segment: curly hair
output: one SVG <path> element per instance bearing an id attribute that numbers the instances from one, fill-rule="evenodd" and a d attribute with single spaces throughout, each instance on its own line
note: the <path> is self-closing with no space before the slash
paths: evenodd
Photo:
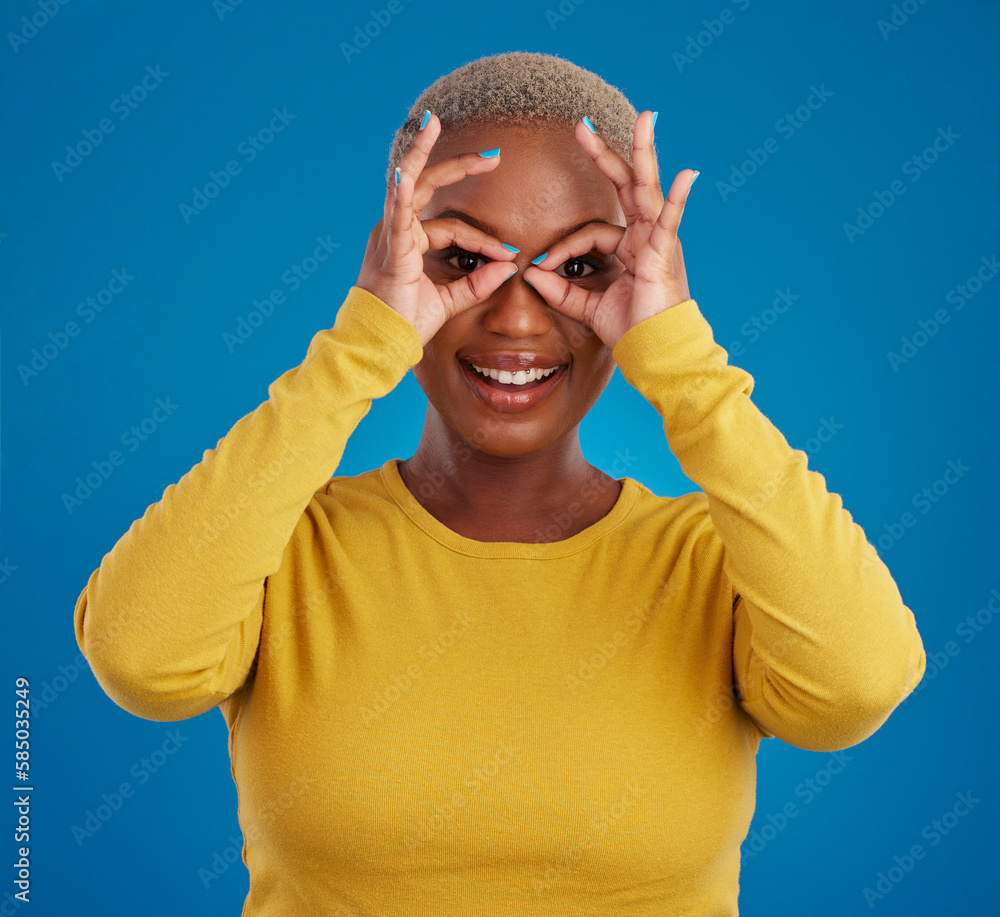
<path id="1" fill-rule="evenodd" d="M 393 183 L 395 169 L 417 132 L 425 110 L 433 112 L 442 122 L 442 134 L 464 123 L 480 121 L 508 124 L 525 124 L 536 118 L 550 119 L 572 127 L 586 115 L 608 145 L 631 166 L 634 125 L 638 112 L 623 93 L 598 75 L 556 55 L 516 51 L 478 58 L 437 79 L 417 97 L 391 143 L 385 181 Z"/>

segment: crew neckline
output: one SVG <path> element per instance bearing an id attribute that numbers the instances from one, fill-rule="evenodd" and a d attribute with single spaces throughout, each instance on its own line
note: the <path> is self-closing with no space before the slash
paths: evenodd
<path id="1" fill-rule="evenodd" d="M 444 546 L 458 553 L 483 558 L 549 559 L 568 556 L 588 547 L 622 523 L 635 506 L 640 490 L 638 482 L 629 477 L 617 478 L 622 486 L 616 502 L 607 514 L 585 529 L 563 540 L 537 543 L 504 541 L 496 542 L 485 542 L 466 537 L 449 528 L 426 510 L 408 489 L 399 472 L 400 458 L 393 458 L 384 463 L 379 470 L 381 479 L 393 499 L 410 520 L 429 536 Z"/>

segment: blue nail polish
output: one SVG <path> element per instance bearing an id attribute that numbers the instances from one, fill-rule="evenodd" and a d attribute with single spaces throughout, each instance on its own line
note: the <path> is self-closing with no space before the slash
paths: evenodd
<path id="1" fill-rule="evenodd" d="M 400 181 L 401 175 L 400 169 L 397 167 L 395 170 L 395 183 L 398 185 Z"/>
<path id="2" fill-rule="evenodd" d="M 655 128 L 656 121 L 658 114 L 658 112 L 653 112 L 652 119 L 652 127 Z"/>
<path id="3" fill-rule="evenodd" d="M 548 253 L 547 252 L 530 262 L 534 265 L 537 265 L 546 258 Z"/>
<path id="4" fill-rule="evenodd" d="M 697 179 L 700 174 L 700 171 L 695 171 L 693 176 L 689 185 L 689 189 L 694 183 Z"/>
<path id="5" fill-rule="evenodd" d="M 496 149 L 485 151 L 480 152 L 479 155 L 485 158 L 491 158 L 495 157 L 499 155 L 499 148 Z"/>
<path id="6" fill-rule="evenodd" d="M 536 289 L 532 283 L 525 277 L 523 277 L 525 283 L 526 283 L 534 289 Z"/>
<path id="7" fill-rule="evenodd" d="M 430 118 L 431 113 L 429 110 L 425 110 L 419 129 L 423 129 L 427 124 Z"/>
<path id="8" fill-rule="evenodd" d="M 512 252 L 517 253 L 521 250 L 505 243 L 501 243 L 506 249 Z"/>
<path id="9" fill-rule="evenodd" d="M 593 133 L 596 133 L 595 129 L 592 123 L 589 118 L 589 116 L 584 116 L 583 120 L 588 129 Z"/>

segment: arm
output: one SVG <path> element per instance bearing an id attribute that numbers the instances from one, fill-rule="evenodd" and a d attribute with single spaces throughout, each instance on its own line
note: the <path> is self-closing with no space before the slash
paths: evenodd
<path id="1" fill-rule="evenodd" d="M 833 750 L 857 744 L 872 734 L 922 678 L 927 658 L 911 611 L 904 605 L 891 575 L 835 493 L 828 492 L 823 476 L 807 468 L 807 454 L 793 448 L 750 399 L 754 381 L 748 372 L 727 363 L 728 355 L 716 342 L 695 301 L 690 299 L 636 324 L 619 339 L 612 353 L 625 378 L 650 401 L 663 418 L 667 441 L 686 475 L 706 492 L 712 523 L 725 548 L 724 568 L 734 594 L 734 678 L 744 710 L 769 734 L 808 750 Z"/>
<path id="2" fill-rule="evenodd" d="M 335 472 L 350 434 L 370 409 L 372 399 L 389 393 L 423 354 L 419 333 L 408 321 L 371 293 L 353 286 L 338 313 L 333 327 L 315 333 L 302 364 L 286 372 L 269 386 L 269 399 L 236 423 L 224 438 L 137 520 L 103 559 L 77 600 L 74 617 L 77 641 L 105 692 L 125 710 L 152 720 L 177 720 L 205 712 L 235 691 L 245 681 L 258 646 L 267 577 L 279 568 L 285 546 L 312 496 Z"/>

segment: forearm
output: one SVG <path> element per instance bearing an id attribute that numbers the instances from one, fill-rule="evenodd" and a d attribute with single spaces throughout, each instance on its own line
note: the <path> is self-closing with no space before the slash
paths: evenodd
<path id="1" fill-rule="evenodd" d="M 236 423 L 224 438 L 137 520 L 102 561 L 78 599 L 74 617 L 78 643 L 107 693 L 126 709 L 151 718 L 178 718 L 207 710 L 241 684 L 252 661 L 259 634 L 266 577 L 277 570 L 292 532 L 314 494 L 336 471 L 348 439 L 375 399 L 389 392 L 421 356 L 419 336 L 407 322 L 371 295 L 352 287 L 334 325 L 314 335 L 304 361 L 268 386 L 269 399 Z"/>
<path id="2" fill-rule="evenodd" d="M 713 525 L 725 547 L 725 572 L 739 601 L 735 614 L 734 671 L 744 708 L 767 730 L 802 747 L 843 747 L 869 736 L 920 678 L 924 664 L 923 649 L 911 611 L 904 606 L 894 580 L 836 494 L 828 492 L 823 476 L 808 469 L 806 453 L 793 449 L 750 399 L 754 381 L 748 372 L 728 364 L 726 352 L 714 342 L 710 328 L 692 299 L 632 328 L 613 353 L 625 377 L 647 397 L 663 417 L 668 442 L 686 475 L 706 492 Z"/>

